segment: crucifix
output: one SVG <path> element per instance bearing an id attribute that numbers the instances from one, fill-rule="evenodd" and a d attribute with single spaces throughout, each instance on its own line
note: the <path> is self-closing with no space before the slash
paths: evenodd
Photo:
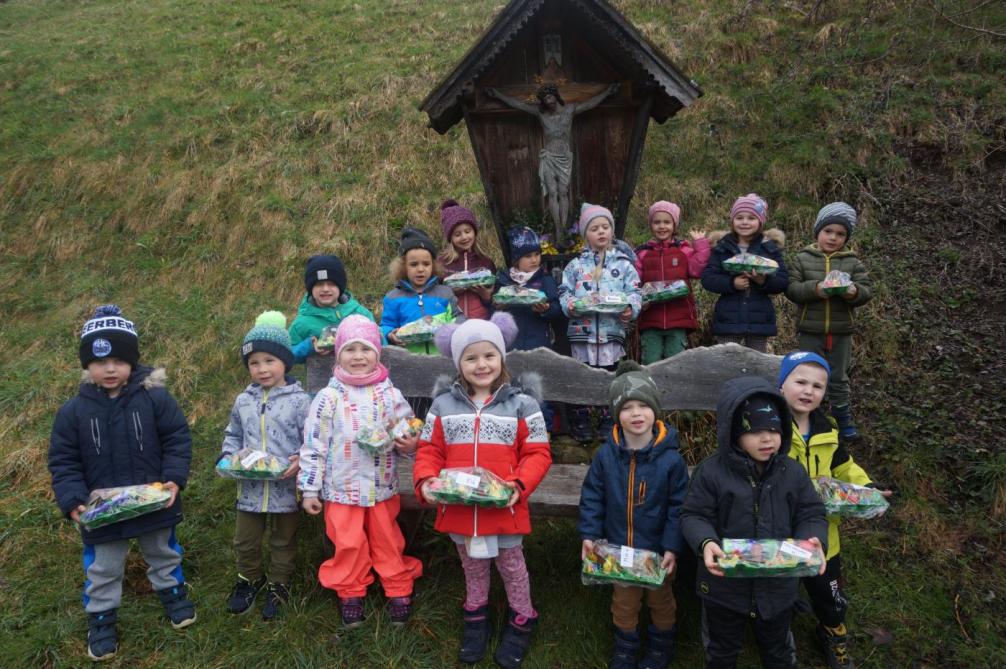
<path id="1" fill-rule="evenodd" d="M 544 83 L 534 92 L 539 104 L 533 104 L 504 94 L 494 88 L 486 88 L 482 91 L 488 97 L 497 99 L 508 106 L 536 117 L 541 124 L 545 144 L 539 154 L 538 174 L 542 193 L 545 198 L 555 230 L 555 242 L 557 246 L 564 243 L 570 208 L 570 188 L 573 161 L 572 140 L 572 124 L 575 116 L 596 107 L 618 90 L 619 84 L 611 84 L 600 93 L 581 102 L 568 104 L 563 100 L 556 83 Z"/>

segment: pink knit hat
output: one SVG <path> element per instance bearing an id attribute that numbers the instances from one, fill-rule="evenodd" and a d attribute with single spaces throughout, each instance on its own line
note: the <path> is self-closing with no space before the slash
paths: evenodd
<path id="1" fill-rule="evenodd" d="M 336 333 L 335 344 L 336 358 L 340 354 L 344 347 L 356 342 L 361 343 L 372 349 L 379 355 L 381 354 L 381 335 L 377 324 L 364 316 L 357 314 L 353 314 L 344 318 L 339 325 Z"/>
<path id="2" fill-rule="evenodd" d="M 651 205 L 648 211 L 648 224 L 652 224 L 653 219 L 656 214 L 661 212 L 669 214 L 673 221 L 675 228 L 677 227 L 680 219 L 680 208 L 677 204 L 667 201 L 656 201 Z"/>
<path id="3" fill-rule="evenodd" d="M 759 221 L 762 226 L 766 223 L 768 207 L 764 199 L 754 193 L 750 193 L 736 199 L 730 210 L 730 220 L 732 221 L 739 213 L 744 212 L 754 215 Z"/>
<path id="4" fill-rule="evenodd" d="M 441 206 L 441 223 L 445 240 L 449 241 L 454 228 L 458 225 L 464 223 L 470 224 L 477 232 L 479 225 L 473 212 L 469 209 L 460 205 L 458 202 L 452 199 L 448 199 L 443 202 Z"/>
<path id="5" fill-rule="evenodd" d="M 578 230 L 581 237 L 584 236 L 588 225 L 592 220 L 599 217 L 608 219 L 613 229 L 615 225 L 613 215 L 610 210 L 602 206 L 584 202 L 581 207 L 580 215 L 578 223 Z"/>

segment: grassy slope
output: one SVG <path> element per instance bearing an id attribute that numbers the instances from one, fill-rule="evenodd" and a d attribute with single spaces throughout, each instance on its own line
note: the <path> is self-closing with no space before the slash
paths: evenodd
<path id="1" fill-rule="evenodd" d="M 188 574 L 201 607 L 199 624 L 183 635 L 161 629 L 155 599 L 145 595 L 142 562 L 134 556 L 128 567 L 121 666 L 261 664 L 263 650 L 275 665 L 443 666 L 456 653 L 456 604 L 463 586 L 447 545 L 432 534 L 419 550 L 426 566 L 415 623 L 405 633 L 392 633 L 378 614 L 359 633 L 338 637 L 333 598 L 311 585 L 310 568 L 320 557 L 317 522 L 307 522 L 296 603 L 287 621 L 277 626 L 226 618 L 219 607 L 232 581 L 230 486 L 209 474 L 228 406 L 243 382 L 235 343 L 262 308 L 294 308 L 305 255 L 326 250 L 346 258 L 354 290 L 372 305 L 388 286 L 382 266 L 403 223 L 436 229 L 436 204 L 448 194 L 485 211 L 480 181 L 462 128 L 441 137 L 427 130 L 415 106 L 503 5 L 487 0 L 443 3 L 387 2 L 20 2 L 0 4 L 0 336 L 0 611 L 0 665 L 83 665 L 77 534 L 58 517 L 47 488 L 44 451 L 52 414 L 76 385 L 75 330 L 95 303 L 114 300 L 142 327 L 144 359 L 165 365 L 193 427 L 195 454 L 183 540 Z M 640 239 L 643 203 L 668 196 L 684 205 L 687 226 L 720 227 L 733 196 L 755 189 L 770 200 L 773 220 L 802 245 L 820 202 L 844 196 L 865 211 L 859 246 L 882 280 L 877 299 L 862 312 L 865 338 L 858 375 L 868 396 L 866 464 L 898 487 L 900 504 L 883 522 L 849 526 L 844 549 L 858 656 L 866 666 L 981 666 L 1004 653 L 1001 607 L 1006 577 L 999 551 L 1006 503 L 1006 467 L 992 431 L 995 421 L 948 410 L 937 401 L 909 411 L 898 405 L 922 402 L 927 388 L 954 392 L 960 367 L 938 363 L 921 372 L 905 361 L 958 334 L 958 355 L 975 373 L 1001 350 L 1001 329 L 945 326 L 965 310 L 979 319 L 985 299 L 1002 309 L 1002 280 L 965 271 L 977 250 L 925 236 L 912 248 L 911 199 L 918 169 L 936 175 L 931 183 L 1001 202 L 993 174 L 1002 167 L 1004 88 L 993 83 L 1006 64 L 1002 41 L 944 23 L 923 3 L 828 1 L 811 21 L 800 14 L 816 3 L 800 2 L 772 9 L 753 3 L 622 1 L 617 5 L 707 91 L 696 106 L 650 134 L 628 235 Z M 528 553 L 546 627 L 532 654 L 532 666 L 596 665 L 609 650 L 606 592 L 576 583 L 575 535 L 568 523 L 539 522 Z M 947 280 L 968 283 L 950 306 L 934 291 L 888 250 L 898 241 L 906 254 L 932 244 Z M 684 593 L 681 656 L 688 666 L 700 658 L 694 599 Z M 808 618 L 796 623 L 803 661 L 818 663 Z M 964 17 L 973 24 L 1004 25 L 1001 6 L 994 3 Z M 965 398 L 1003 400 L 987 374 Z M 893 644 L 872 646 L 866 630 L 893 632 Z M 939 422 L 922 438 L 917 427 L 934 416 Z M 692 428 L 696 453 L 709 438 Z M 961 216 L 962 235 L 976 233 Z M 993 206 L 968 210 L 997 216 Z M 972 186 L 992 180 L 989 193 Z"/>

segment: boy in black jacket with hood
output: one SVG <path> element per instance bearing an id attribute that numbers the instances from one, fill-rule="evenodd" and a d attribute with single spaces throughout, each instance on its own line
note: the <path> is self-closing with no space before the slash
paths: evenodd
<path id="1" fill-rule="evenodd" d="M 715 560 L 724 556 L 719 544 L 723 538 L 774 539 L 809 539 L 824 547 L 828 530 L 824 507 L 805 470 L 787 455 L 791 440 L 792 421 L 785 401 L 767 380 L 756 377 L 742 377 L 725 382 L 717 406 L 717 434 L 719 450 L 700 464 L 694 472 L 681 514 L 684 537 L 699 557 L 695 586 L 703 601 L 702 626 L 707 668 L 735 667 L 748 620 L 753 628 L 764 667 L 797 667 L 795 649 L 790 629 L 791 611 L 798 594 L 799 578 L 724 578 Z"/>
<path id="2" fill-rule="evenodd" d="M 133 323 L 123 317 L 117 305 L 101 305 L 82 328 L 79 353 L 84 373 L 78 395 L 63 405 L 55 417 L 51 436 L 48 463 L 57 504 L 65 516 L 78 523 L 92 490 L 159 482 L 172 494 L 167 508 L 91 530 L 82 529 L 85 576 L 83 600 L 88 617 L 88 656 L 93 660 L 110 659 L 117 651 L 116 623 L 126 557 L 131 539 L 136 538 L 149 566 L 148 576 L 174 628 L 184 628 L 196 620 L 194 605 L 189 601 L 181 567 L 181 549 L 173 528 L 182 518 L 180 491 L 187 482 L 191 457 L 191 439 L 186 419 L 164 386 L 164 370 L 139 365 L 138 337 Z"/>

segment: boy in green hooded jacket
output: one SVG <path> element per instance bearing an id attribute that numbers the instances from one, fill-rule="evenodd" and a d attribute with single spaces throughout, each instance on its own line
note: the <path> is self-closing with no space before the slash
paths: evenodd
<path id="1" fill-rule="evenodd" d="M 298 314 L 290 326 L 289 331 L 295 363 L 302 363 L 312 354 L 326 355 L 332 352 L 317 344 L 325 326 L 337 327 L 344 318 L 352 314 L 359 314 L 374 322 L 374 315 L 347 292 L 347 275 L 342 261 L 336 255 L 317 255 L 309 258 L 306 265 L 304 279 L 306 291 L 298 308 Z"/>
<path id="2" fill-rule="evenodd" d="M 853 311 L 872 299 L 872 285 L 865 267 L 854 252 L 846 247 L 857 222 L 857 214 L 851 206 L 843 202 L 835 202 L 824 206 L 818 213 L 813 229 L 816 241 L 799 252 L 789 266 L 789 283 L 785 295 L 800 307 L 796 326 L 800 350 L 815 352 L 826 359 L 832 368 L 827 393 L 832 415 L 838 423 L 839 434 L 844 440 L 853 441 L 860 436 L 852 418 L 848 369 L 851 359 L 854 324 Z M 840 286 L 830 288 L 823 283 L 832 271 L 844 272 L 849 278 Z"/>

